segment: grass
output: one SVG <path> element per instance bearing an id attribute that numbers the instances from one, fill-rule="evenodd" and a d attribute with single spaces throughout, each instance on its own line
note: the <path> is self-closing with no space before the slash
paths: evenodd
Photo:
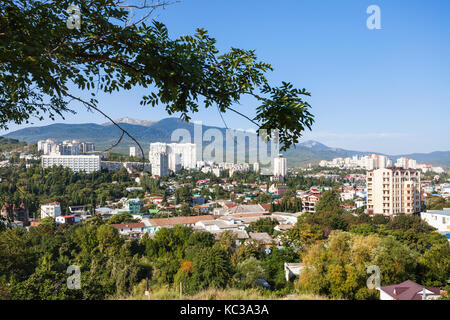
<path id="1" fill-rule="evenodd" d="M 283 297 L 277 296 L 271 292 L 254 289 L 250 289 L 244 290 L 232 288 L 222 289 L 210 288 L 191 295 L 182 295 L 181 298 L 178 291 L 167 286 L 150 288 L 150 295 L 146 296 L 143 294 L 144 290 L 141 286 L 137 286 L 134 293 L 125 296 L 117 297 L 113 297 L 110 299 L 119 300 L 326 300 L 329 298 L 314 295 L 298 294 L 291 294 Z"/>

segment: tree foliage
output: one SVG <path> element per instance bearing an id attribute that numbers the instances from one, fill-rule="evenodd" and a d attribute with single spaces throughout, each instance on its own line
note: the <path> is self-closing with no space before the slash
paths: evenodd
<path id="1" fill-rule="evenodd" d="M 170 38 L 168 30 L 164 24 L 154 21 L 149 25 L 142 23 L 130 23 L 131 14 L 128 8 L 118 6 L 115 0 L 38 1 L 32 0 L 19 1 L 3 0 L 0 9 L 0 97 L 2 108 L 0 115 L 0 127 L 5 129 L 10 121 L 20 124 L 29 121 L 32 116 L 42 119 L 45 112 L 52 118 L 70 111 L 69 103 L 72 99 L 81 102 L 90 110 L 96 110 L 110 119 L 96 98 L 97 90 L 108 93 L 142 87 L 148 91 L 142 96 L 141 105 L 153 106 L 164 104 L 169 114 L 178 113 L 187 121 L 192 113 L 198 112 L 200 107 L 217 107 L 220 112 L 232 111 L 245 117 L 258 126 L 258 130 L 280 130 L 279 138 L 282 148 L 288 148 L 298 142 L 304 130 L 311 129 L 314 119 L 309 111 L 310 105 L 302 99 L 311 95 L 304 89 L 297 89 L 290 83 L 284 82 L 278 87 L 271 86 L 266 77 L 267 72 L 272 70 L 271 65 L 258 60 L 254 50 L 231 48 L 228 52 L 220 53 L 213 38 L 203 29 L 198 29 L 194 35 L 186 35 L 174 40 Z M 258 103 L 255 117 L 247 117 L 242 110 L 235 110 L 234 105 L 247 95 L 253 97 Z M 81 9 L 81 29 L 68 29 L 66 23 L 70 13 L 66 11 L 69 5 L 76 5 Z M 75 95 L 74 88 L 91 94 L 91 98 L 83 98 Z"/>

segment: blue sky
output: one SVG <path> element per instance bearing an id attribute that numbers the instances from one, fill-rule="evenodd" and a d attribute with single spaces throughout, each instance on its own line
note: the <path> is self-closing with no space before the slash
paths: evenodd
<path id="1" fill-rule="evenodd" d="M 316 119 L 312 132 L 305 133 L 304 140 L 314 139 L 330 146 L 363 151 L 372 151 L 393 154 L 450 150 L 450 0 L 420 0 L 341 0 L 285 0 L 281 1 L 251 0 L 185 0 L 158 12 L 158 19 L 167 25 L 172 39 L 184 34 L 192 34 L 198 26 L 207 29 L 218 41 L 218 47 L 223 50 L 233 47 L 255 49 L 261 60 L 272 64 L 275 70 L 269 76 L 272 86 L 288 80 L 298 87 L 307 89 L 313 94 L 309 101 Z M 111 95 L 101 95 L 100 99 L 106 111 L 114 118 L 127 116 L 148 120 L 158 120 L 168 116 L 162 105 L 156 108 L 139 106 L 142 89 Z M 85 122 L 106 122 L 101 116 L 87 112 L 74 103 L 73 108 L 79 113 L 56 122 L 78 123 Z M 381 30 L 370 30 L 366 27 L 367 7 L 374 4 L 381 8 Z M 193 115 L 193 119 L 209 125 L 224 126 L 215 108 Z M 247 120 L 227 113 L 224 117 L 230 127 L 244 129 L 253 128 Z M 245 98 L 238 107 L 240 111 L 250 116 L 254 115 L 255 101 Z M 50 119 L 42 122 L 35 121 L 34 125 L 50 124 Z M 10 125 L 11 130 L 25 127 Z"/>

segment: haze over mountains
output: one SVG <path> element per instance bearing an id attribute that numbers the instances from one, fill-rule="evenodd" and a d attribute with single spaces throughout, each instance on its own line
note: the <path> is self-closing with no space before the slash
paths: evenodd
<path id="1" fill-rule="evenodd" d="M 39 140 L 54 138 L 59 140 L 74 139 L 78 139 L 84 141 L 94 142 L 97 150 L 104 150 L 116 142 L 121 135 L 121 131 L 115 126 L 109 123 L 99 124 L 94 123 L 72 124 L 55 123 L 47 126 L 24 128 L 4 135 L 5 137 L 14 138 L 31 143 L 35 143 Z M 140 142 L 147 152 L 149 142 L 170 142 L 171 135 L 174 130 L 183 128 L 188 130 L 193 138 L 194 134 L 194 124 L 185 122 L 177 118 L 168 118 L 158 121 L 142 120 L 126 117 L 115 120 L 126 130 Z M 297 144 L 296 148 L 292 148 L 284 153 L 288 158 L 288 163 L 289 167 L 303 165 L 307 163 L 316 163 L 321 160 L 330 160 L 337 157 L 350 157 L 354 155 L 366 155 L 373 152 L 365 152 L 329 147 L 317 141 L 310 140 Z M 450 151 L 437 151 L 430 153 L 418 153 L 403 155 L 387 155 L 393 160 L 403 156 L 409 157 L 418 161 L 437 166 L 450 167 Z M 135 144 L 125 135 L 120 145 L 113 150 L 116 152 L 128 153 L 128 147 Z M 225 132 L 225 128 L 207 126 L 203 125 L 203 132 L 211 128 Z"/>

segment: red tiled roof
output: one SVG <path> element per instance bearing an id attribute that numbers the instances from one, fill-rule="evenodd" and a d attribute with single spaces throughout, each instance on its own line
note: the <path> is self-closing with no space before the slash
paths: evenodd
<path id="1" fill-rule="evenodd" d="M 127 224 L 112 224 L 113 227 L 117 229 L 132 228 L 144 228 L 145 226 L 145 224 L 143 223 L 129 223 Z"/>
<path id="2" fill-rule="evenodd" d="M 206 215 L 202 216 L 198 216 L 180 217 L 167 218 L 149 219 L 149 223 L 153 226 L 161 226 L 172 225 L 189 224 L 193 224 L 199 221 L 206 220 L 213 220 L 217 217 L 213 215 Z"/>

